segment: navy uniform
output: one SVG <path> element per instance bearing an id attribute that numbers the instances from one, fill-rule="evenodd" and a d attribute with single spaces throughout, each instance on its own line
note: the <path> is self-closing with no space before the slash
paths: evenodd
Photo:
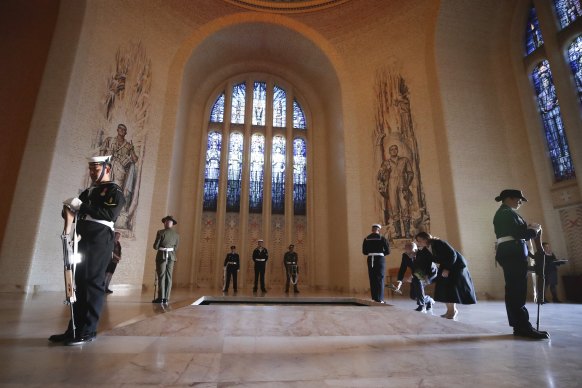
<path id="1" fill-rule="evenodd" d="M 294 252 L 294 246 L 292 243 L 289 247 L 289 251 L 284 254 L 284 260 L 283 260 L 286 271 L 286 280 L 285 293 L 288 293 L 291 280 L 291 278 L 294 274 L 295 278 L 294 281 L 297 281 L 298 271 L 298 256 L 296 252 Z M 294 289 L 294 293 L 299 293 L 297 283 L 293 285 Z"/>
<path id="2" fill-rule="evenodd" d="M 549 338 L 548 332 L 539 332 L 533 328 L 529 320 L 529 314 L 526 306 L 528 263 L 528 250 L 525 242 L 535 237 L 541 230 L 540 225 L 528 225 L 524 219 L 514 210 L 518 208 L 521 201 L 527 201 L 520 190 L 507 189 L 502 191 L 500 195 L 495 198 L 496 202 L 504 201 L 495 214 L 493 221 L 497 241 L 496 260 L 503 268 L 505 281 L 505 302 L 509 324 L 514 330 L 514 335 L 540 339 Z M 508 205 L 512 204 L 515 208 Z"/>
<path id="3" fill-rule="evenodd" d="M 238 253 L 235 252 L 236 247 L 231 245 L 231 252 L 227 254 L 224 261 L 225 277 L 225 282 L 223 292 L 228 292 L 229 287 L 230 283 L 230 279 L 232 278 L 234 292 L 237 292 L 237 274 L 240 268 L 240 259 Z"/>
<path id="4" fill-rule="evenodd" d="M 266 263 L 269 257 L 268 254 L 268 250 L 262 246 L 264 240 L 258 240 L 258 247 L 254 249 L 252 256 L 254 263 L 255 274 L 253 292 L 257 291 L 258 282 L 260 277 L 260 284 L 262 292 L 267 292 L 265 285 L 265 279 L 264 281 L 266 267 Z"/>
<path id="5" fill-rule="evenodd" d="M 73 322 L 69 321 L 69 326 L 66 332 L 60 335 L 53 335 L 48 339 L 52 342 L 63 342 L 67 345 L 76 345 L 95 340 L 100 315 L 105 297 L 105 275 L 106 269 L 111 260 L 114 244 L 114 225 L 125 203 L 125 199 L 121 188 L 110 180 L 111 156 L 102 156 L 89 158 L 90 175 L 93 182 L 92 186 L 81 193 L 78 198 L 72 198 L 65 201 L 64 205 L 78 214 L 76 232 L 80 237 L 78 248 L 82 260 L 76 265 L 75 278 L 76 287 L 75 291 L 76 299 L 73 305 L 73 314 L 75 326 L 75 338 L 72 337 Z M 97 178 L 95 171 L 100 174 Z"/>
<path id="6" fill-rule="evenodd" d="M 179 234 L 171 228 L 178 223 L 172 216 L 168 215 L 161 220 L 165 224 L 165 228 L 157 231 L 156 239 L 152 247 L 157 250 L 156 259 L 156 270 L 158 287 L 157 292 L 157 298 L 152 301 L 152 303 L 168 303 L 171 293 L 173 269 L 176 259 L 176 253 L 179 243 Z"/>
<path id="7" fill-rule="evenodd" d="M 409 267 L 412 275 L 410 293 L 410 298 L 417 301 L 417 311 L 422 311 L 431 310 L 434 304 L 434 300 L 430 296 L 425 294 L 424 287 L 432 282 L 437 277 L 437 269 L 435 264 L 429 261 L 426 263 L 416 259 L 416 244 L 412 243 L 407 243 L 411 245 L 413 252 L 410 256 L 406 251 L 402 255 L 401 263 L 397 277 L 397 281 L 399 282 L 398 288 L 399 290 L 406 271 Z"/>
<path id="8" fill-rule="evenodd" d="M 380 235 L 379 231 L 381 227 L 378 223 L 372 226 L 372 233 L 370 234 L 364 239 L 362 249 L 363 254 L 368 256 L 367 261 L 369 279 L 371 292 L 371 296 L 374 301 L 383 303 L 384 297 L 384 284 L 385 262 L 385 255 L 389 255 L 390 251 L 388 242 L 385 237 Z"/>

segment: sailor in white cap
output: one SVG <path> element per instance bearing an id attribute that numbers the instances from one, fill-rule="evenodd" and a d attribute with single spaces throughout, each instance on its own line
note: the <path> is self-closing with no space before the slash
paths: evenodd
<path id="1" fill-rule="evenodd" d="M 372 224 L 372 233 L 370 234 L 364 239 L 362 249 L 363 254 L 368 256 L 367 261 L 371 295 L 373 301 L 384 303 L 384 284 L 385 262 L 385 255 L 389 255 L 390 251 L 388 242 L 384 236 L 380 235 L 381 224 Z"/>
<path id="2" fill-rule="evenodd" d="M 261 292 L 265 293 L 267 292 L 265 285 L 265 278 L 266 262 L 269 260 L 268 251 L 263 245 L 264 241 L 260 238 L 257 242 L 258 246 L 254 249 L 253 253 L 252 258 L 255 264 L 255 272 L 253 292 L 257 292 L 259 277 L 260 279 Z"/>
<path id="3" fill-rule="evenodd" d="M 96 337 L 97 328 L 105 296 L 104 282 L 106 269 L 111 259 L 114 246 L 114 223 L 119 215 L 125 202 L 122 190 L 118 185 L 111 181 L 111 156 L 98 156 L 88 158 L 89 168 L 89 174 L 93 184 L 77 197 L 64 200 L 63 216 L 68 212 L 77 215 L 76 233 L 80 235 L 78 248 L 82 259 L 77 265 L 75 274 L 76 288 L 76 300 L 74 304 L 74 320 L 69 321 L 69 326 L 65 333 L 51 336 L 48 340 L 69 345 L 76 345 L 93 341 Z M 73 337 L 73 321 L 75 328 Z"/>

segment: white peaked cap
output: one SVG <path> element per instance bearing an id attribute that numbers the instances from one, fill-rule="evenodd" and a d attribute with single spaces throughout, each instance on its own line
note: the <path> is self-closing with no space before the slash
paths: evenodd
<path id="1" fill-rule="evenodd" d="M 380 229 L 381 229 L 381 225 L 379 224 L 373 224 L 372 227 L 375 228 L 373 227 Z"/>
<path id="2" fill-rule="evenodd" d="M 89 164 L 100 163 L 105 163 L 103 162 L 110 163 L 111 161 L 112 155 L 107 155 L 105 156 L 95 156 L 87 158 Z"/>

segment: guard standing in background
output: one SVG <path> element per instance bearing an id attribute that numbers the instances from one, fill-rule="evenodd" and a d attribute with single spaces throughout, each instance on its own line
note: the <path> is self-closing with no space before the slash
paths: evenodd
<path id="1" fill-rule="evenodd" d="M 260 284 L 262 292 L 265 293 L 267 292 L 265 285 L 265 279 L 266 263 L 269 257 L 268 255 L 268 251 L 263 245 L 263 240 L 259 239 L 257 242 L 258 246 L 254 249 L 252 257 L 254 263 L 255 274 L 253 292 L 257 292 L 257 288 L 259 279 L 260 277 Z"/>
<path id="2" fill-rule="evenodd" d="M 298 278 L 298 256 L 296 252 L 294 252 L 294 244 L 290 244 L 288 250 L 284 255 L 284 264 L 286 271 L 286 280 L 285 293 L 288 293 L 291 280 L 293 278 L 293 282 L 294 293 L 299 293 L 297 284 Z"/>
<path id="3" fill-rule="evenodd" d="M 156 269 L 158 289 L 157 298 L 152 301 L 152 303 L 161 303 L 166 304 L 169 302 L 172 285 L 173 268 L 176 260 L 176 253 L 179 243 L 179 234 L 172 228 L 178 223 L 172 216 L 168 215 L 161 220 L 164 225 L 164 229 L 158 230 L 153 247 L 157 251 L 156 260 Z"/>
<path id="4" fill-rule="evenodd" d="M 231 252 L 227 254 L 224 262 L 225 278 L 225 283 L 222 292 L 228 292 L 231 277 L 233 282 L 233 289 L 236 294 L 237 290 L 237 274 L 240 268 L 240 261 L 239 254 L 235 251 L 237 247 L 233 245 L 229 248 L 231 248 Z"/>
<path id="5" fill-rule="evenodd" d="M 372 227 L 372 233 L 370 234 L 364 239 L 362 249 L 363 254 L 368 256 L 367 261 L 368 271 L 371 293 L 372 300 L 380 303 L 384 303 L 384 284 L 385 262 L 385 255 L 389 255 L 390 251 L 388 242 L 385 237 L 380 234 L 381 225 L 375 223 Z"/>

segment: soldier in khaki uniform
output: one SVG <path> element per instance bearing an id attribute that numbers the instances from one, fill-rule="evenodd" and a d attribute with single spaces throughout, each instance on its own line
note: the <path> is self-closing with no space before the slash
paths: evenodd
<path id="1" fill-rule="evenodd" d="M 153 248 L 158 251 L 156 256 L 157 290 L 157 298 L 152 301 L 152 303 L 160 303 L 167 304 L 169 300 L 172 286 L 172 279 L 173 269 L 176 259 L 176 252 L 179 242 L 179 234 L 171 228 L 178 223 L 172 216 L 168 215 L 161 220 L 164 224 L 164 229 L 158 231 L 156 237 Z"/>

